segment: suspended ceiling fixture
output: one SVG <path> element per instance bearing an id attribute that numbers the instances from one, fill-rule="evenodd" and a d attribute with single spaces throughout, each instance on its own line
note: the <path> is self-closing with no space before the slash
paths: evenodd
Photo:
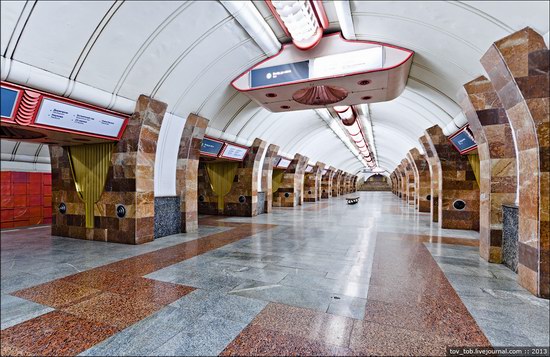
<path id="1" fill-rule="evenodd" d="M 304 50 L 308 50 L 316 46 L 320 41 L 322 37 L 324 29 L 328 28 L 329 22 L 321 1 L 307 0 L 285 0 L 281 1 L 269 0 L 266 3 L 287 36 L 291 37 L 294 44 L 298 49 Z"/>
<path id="2" fill-rule="evenodd" d="M 339 33 L 324 35 L 317 46 L 307 51 L 303 51 L 294 44 L 285 44 L 279 53 L 255 65 L 231 82 L 233 87 L 246 95 L 263 107 L 273 112 L 280 112 L 310 109 L 329 108 L 335 105 L 341 106 L 388 101 L 397 98 L 404 90 L 412 62 L 413 51 L 377 42 L 345 40 Z"/>
<path id="3" fill-rule="evenodd" d="M 338 116 L 351 139 L 353 143 L 359 151 L 362 157 L 367 163 L 367 164 L 371 169 L 376 167 L 376 162 L 371 150 L 369 147 L 361 122 L 358 118 L 356 110 L 351 106 L 334 106 L 334 110 Z"/>

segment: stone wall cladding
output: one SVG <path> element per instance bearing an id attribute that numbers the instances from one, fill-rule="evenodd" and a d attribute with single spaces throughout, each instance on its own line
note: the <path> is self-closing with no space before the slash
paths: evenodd
<path id="1" fill-rule="evenodd" d="M 429 164 L 425 156 L 420 153 L 415 147 L 408 152 L 415 176 L 415 189 L 417 193 L 416 198 L 416 208 L 421 212 L 430 212 L 430 201 L 427 197 L 431 195 L 431 180 Z"/>

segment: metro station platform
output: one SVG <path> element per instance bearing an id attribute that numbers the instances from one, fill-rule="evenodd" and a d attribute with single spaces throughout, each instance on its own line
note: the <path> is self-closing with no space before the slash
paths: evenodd
<path id="1" fill-rule="evenodd" d="M 346 205 L 345 196 L 291 208 L 274 208 L 272 214 L 250 217 L 199 216 L 199 233 L 170 235 L 141 245 L 127 245 L 50 236 L 50 226 L 3 230 L 1 236 L 1 355 L 317 355 L 445 355 L 449 346 L 547 346 L 549 333 L 549 300 L 537 298 L 518 284 L 516 275 L 504 265 L 487 263 L 478 253 L 478 232 L 442 229 L 430 221 L 430 213 L 420 213 L 390 192 L 357 192 L 361 199 L 357 205 Z"/>

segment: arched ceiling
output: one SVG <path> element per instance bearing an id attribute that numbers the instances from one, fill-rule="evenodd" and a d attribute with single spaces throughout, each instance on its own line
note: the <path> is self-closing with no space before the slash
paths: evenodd
<path id="1" fill-rule="evenodd" d="M 158 144 L 155 174 L 155 195 L 175 195 L 175 164 L 184 120 L 191 112 L 210 119 L 209 132 L 233 136 L 244 142 L 250 142 L 257 137 L 278 145 L 288 156 L 298 152 L 316 160 L 350 172 L 360 171 L 362 165 L 315 111 L 271 113 L 259 107 L 247 97 L 235 91 L 229 84 L 233 78 L 267 56 L 250 35 L 219 1 L 91 1 L 87 2 L 45 1 L 1 1 L 1 56 L 7 59 L 21 62 L 131 100 L 145 94 L 167 103 L 169 112 L 162 125 Z M 356 39 L 384 42 L 414 50 L 415 56 L 406 90 L 394 101 L 369 105 L 379 166 L 391 172 L 412 147 L 420 148 L 418 138 L 427 127 L 437 124 L 444 126 L 462 112 L 456 102 L 456 95 L 461 86 L 484 72 L 478 60 L 493 42 L 528 25 L 543 35 L 549 31 L 548 2 L 507 1 L 503 2 L 461 2 L 431 1 L 427 2 L 349 1 Z M 289 41 L 262 1 L 252 1 L 279 41 Z M 339 31 L 340 24 L 332 1 L 323 1 L 332 31 Z M 2 160 L 24 146 L 2 143 Z M 47 150 L 35 147 L 34 152 L 47 157 Z"/>

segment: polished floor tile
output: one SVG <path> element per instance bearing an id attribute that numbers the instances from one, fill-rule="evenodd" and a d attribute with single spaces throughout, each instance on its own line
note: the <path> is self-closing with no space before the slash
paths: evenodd
<path id="1" fill-rule="evenodd" d="M 136 246 L 51 237 L 47 228 L 3 231 L 1 239 L 2 267 L 2 355 L 301 355 L 443 355 L 447 346 L 534 345 L 543 345 L 548 335 L 548 301 L 535 298 L 517 284 L 515 274 L 503 266 L 487 263 L 479 258 L 477 232 L 440 229 L 430 222 L 429 215 L 419 213 L 389 193 L 358 193 L 362 198 L 358 205 L 348 206 L 342 197 L 287 209 L 275 209 L 273 213 L 250 218 L 201 216 L 199 233 L 179 234 Z"/>

